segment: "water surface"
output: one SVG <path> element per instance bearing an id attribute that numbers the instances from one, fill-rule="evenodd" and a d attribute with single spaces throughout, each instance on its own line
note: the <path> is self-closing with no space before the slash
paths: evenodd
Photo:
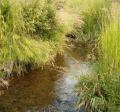
<path id="1" fill-rule="evenodd" d="M 8 90 L 5 90 L 5 92 L 0 98 L 0 112 L 27 112 L 33 110 L 36 112 L 41 109 L 51 104 L 58 99 L 61 104 L 61 105 L 58 106 L 62 108 L 67 108 L 71 110 L 73 112 L 75 111 L 71 109 L 71 106 L 68 107 L 68 104 L 63 103 L 63 104 L 60 102 L 73 102 L 70 105 L 75 106 L 76 101 L 74 97 L 74 93 L 75 93 L 74 89 L 72 88 L 77 82 L 77 78 L 75 77 L 75 73 L 76 74 L 84 73 L 85 74 L 89 72 L 89 65 L 86 61 L 85 63 L 86 57 L 86 53 L 83 48 L 79 48 L 81 49 L 81 53 L 80 50 L 76 48 L 72 49 L 65 48 L 65 53 L 64 51 L 63 55 L 57 55 L 56 60 L 54 64 L 54 67 L 50 66 L 47 67 L 42 70 L 42 69 L 33 70 L 29 71 L 29 73 L 24 75 L 16 76 L 13 77 L 10 82 L 10 86 Z M 62 110 L 58 112 L 64 112 L 64 110 Z M 74 101 L 74 102 L 71 101 L 75 100 Z"/>

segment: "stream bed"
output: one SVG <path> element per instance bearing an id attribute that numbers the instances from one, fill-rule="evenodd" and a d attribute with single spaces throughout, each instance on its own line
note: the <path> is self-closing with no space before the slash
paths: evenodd
<path id="1" fill-rule="evenodd" d="M 45 67 L 44 69 L 40 69 L 30 70 L 28 74 L 17 76 L 13 76 L 13 78 L 11 78 L 10 85 L 8 89 L 9 90 L 4 90 L 4 94 L 0 97 L 0 112 L 85 112 L 85 108 L 84 107 L 79 110 L 76 108 L 76 104 L 77 100 L 75 93 L 74 86 L 77 82 L 76 74 L 86 74 L 89 72 L 90 64 L 84 60 L 86 60 L 86 55 L 85 51 L 81 48 L 81 53 L 80 50 L 75 48 L 71 49 L 65 48 L 65 52 L 61 55 L 57 55 L 57 56 L 54 63 L 54 67 L 52 66 Z M 69 46 L 73 46 L 72 44 Z"/>

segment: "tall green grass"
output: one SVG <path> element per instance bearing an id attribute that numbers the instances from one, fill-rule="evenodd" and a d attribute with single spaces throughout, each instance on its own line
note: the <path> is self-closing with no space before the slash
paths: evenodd
<path id="1" fill-rule="evenodd" d="M 111 11 L 111 19 L 110 23 L 107 27 L 103 28 L 101 35 L 100 42 L 101 46 L 99 50 L 101 55 L 100 59 L 101 58 L 103 60 L 100 62 L 105 64 L 103 65 L 107 67 L 103 69 L 110 72 L 114 71 L 118 71 L 119 73 L 120 61 L 120 56 L 119 58 L 120 50 L 120 15 L 119 10 L 120 12 L 119 4 L 115 3 L 113 3 Z"/>
<path id="2" fill-rule="evenodd" d="M 61 24 L 59 16 L 56 14 L 56 10 L 54 4 L 52 0 L 45 0 L 47 1 L 41 0 L 1 0 L 0 3 L 0 62 L 5 68 L 9 69 L 9 66 L 6 65 L 10 65 L 11 61 L 14 61 L 14 66 L 19 67 L 21 71 L 24 68 L 26 64 L 30 64 L 33 66 L 41 66 L 46 63 L 53 59 L 56 53 L 62 51 L 62 46 L 64 43 L 64 36 L 66 31 L 64 29 L 65 26 L 64 23 Z"/>
<path id="3" fill-rule="evenodd" d="M 84 24 L 81 29 L 81 30 L 80 34 L 81 32 L 84 39 L 84 37 L 89 38 L 98 38 L 101 31 L 101 27 L 104 25 L 106 25 L 109 21 L 109 13 L 110 5 L 111 5 L 109 0 L 104 0 L 96 1 L 98 0 L 93 0 L 87 3 L 85 4 L 87 4 L 84 11 L 81 13 L 83 14 L 81 14 L 83 18 Z"/>
<path id="4" fill-rule="evenodd" d="M 102 56 L 102 60 L 103 62 L 101 63 L 104 63 L 105 68 L 103 69 L 110 72 L 115 71 L 119 71 L 120 63 L 120 56 L 119 58 L 120 52 L 120 26 L 118 22 L 114 21 L 113 21 L 111 22 L 109 27 L 105 29 L 106 30 L 102 32 L 101 41 Z"/>
<path id="5" fill-rule="evenodd" d="M 111 16 L 109 24 L 106 26 L 104 28 L 102 24 L 101 29 L 102 27 L 101 34 L 99 40 L 100 45 L 98 46 L 99 56 L 99 57 L 96 68 L 95 67 L 94 72 L 87 76 L 84 75 L 80 76 L 79 82 L 76 86 L 78 89 L 78 93 L 80 94 L 78 97 L 78 102 L 79 106 L 84 105 L 86 105 L 87 109 L 88 109 L 92 112 L 119 112 L 120 110 L 120 24 L 119 17 L 120 19 L 119 12 L 119 4 L 113 2 L 112 5 L 111 12 Z"/>
<path id="6" fill-rule="evenodd" d="M 81 1 L 83 0 L 79 0 L 71 1 L 73 0 L 68 0 L 67 4 L 69 8 L 68 7 L 68 12 L 70 9 L 70 12 L 73 12 L 77 15 L 73 17 L 75 18 L 76 17 L 74 24 L 74 33 L 78 39 L 89 39 L 87 38 L 93 39 L 97 39 L 99 37 L 101 30 L 101 26 L 106 25 L 108 22 L 109 24 L 109 15 L 111 4 L 111 0 L 87 0 Z"/>

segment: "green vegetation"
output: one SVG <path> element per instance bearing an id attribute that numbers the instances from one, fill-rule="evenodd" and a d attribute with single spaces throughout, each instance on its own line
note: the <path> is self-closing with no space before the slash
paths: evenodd
<path id="1" fill-rule="evenodd" d="M 109 17 L 108 21 L 103 21 L 104 19 L 100 19 L 100 18 L 100 14 L 102 18 L 105 18 L 102 16 L 107 16 L 102 13 L 97 13 L 96 12 L 96 16 L 92 13 L 92 15 L 87 12 L 84 12 L 84 14 L 86 13 L 87 14 L 86 23 L 89 23 L 89 19 L 90 20 L 90 24 L 83 25 L 83 32 L 84 34 L 84 30 L 89 34 L 87 35 L 94 33 L 94 35 L 96 31 L 99 31 L 99 35 L 96 35 L 99 40 L 99 43 L 95 43 L 98 45 L 98 53 L 99 55 L 98 60 L 96 63 L 97 66 L 95 67 L 93 72 L 86 76 L 87 75 L 80 75 L 79 81 L 76 87 L 78 90 L 78 105 L 79 109 L 82 105 L 86 105 L 86 108 L 92 112 L 116 112 L 120 111 L 120 64 L 120 24 L 119 20 L 120 16 L 119 15 L 119 11 L 120 11 L 118 2 L 113 1 L 113 3 L 111 0 L 111 7 L 109 7 L 109 11 L 108 16 Z M 100 4 L 97 1 L 94 7 L 94 11 L 96 5 L 97 9 Z M 97 23 L 93 23 L 95 22 L 94 18 L 95 17 L 99 17 L 98 21 Z M 99 22 L 102 25 L 98 25 Z M 90 27 L 94 25 L 96 26 L 94 27 Z M 99 12 L 100 9 L 98 9 L 98 12 Z M 94 39 L 94 36 L 91 37 Z M 94 17 L 92 18 L 94 19 L 90 19 L 90 18 Z M 106 2 L 103 0 L 102 0 L 102 1 Z"/>
<path id="2" fill-rule="evenodd" d="M 13 72 L 17 72 L 19 75 L 22 71 L 26 71 L 27 66 L 30 65 L 30 67 L 41 67 L 45 64 L 53 60 L 55 56 L 58 52 L 62 52 L 62 48 L 65 42 L 64 36 L 69 33 L 75 36 L 78 40 L 82 39 L 84 40 L 88 39 L 95 40 L 97 48 L 98 55 L 98 59 L 96 63 L 96 67 L 92 73 L 88 75 L 80 75 L 79 81 L 76 87 L 78 91 L 78 107 L 81 107 L 82 105 L 86 105 L 86 108 L 91 110 L 91 112 L 107 112 L 120 111 L 120 57 L 120 33 L 119 10 L 119 2 L 116 0 L 66 0 L 30 0 L 1 0 L 0 3 L 0 74 L 1 78 L 6 72 L 8 76 Z M 0 83 L 4 83 L 4 80 L 0 79 Z M 5 82 L 7 86 L 9 85 Z"/>
<path id="3" fill-rule="evenodd" d="M 97 39 L 99 36 L 100 35 L 102 26 L 108 24 L 109 22 L 109 14 L 111 5 L 111 1 L 109 0 L 83 0 L 85 1 L 81 0 L 77 0 L 73 1 L 72 0 L 68 0 L 68 3 L 67 4 L 69 8 L 68 9 L 68 10 L 71 9 L 73 10 L 69 12 L 73 12 L 76 16 L 73 16 L 77 18 L 74 18 L 76 22 L 74 22 L 74 32 L 71 32 L 75 34 L 78 39 L 84 39 L 88 38 L 93 39 Z"/>
<path id="4" fill-rule="evenodd" d="M 108 20 L 108 16 L 110 4 L 108 0 L 100 0 L 102 1 L 91 0 L 90 3 L 86 3 L 87 5 L 84 11 L 82 12 L 81 13 L 81 14 L 83 18 L 84 23 L 82 27 L 81 28 L 81 29 L 78 28 L 78 32 L 80 32 L 81 35 L 79 37 L 83 36 L 82 37 L 84 38 L 86 37 L 89 38 L 98 38 L 99 35 L 101 30 L 101 27 L 104 23 L 104 25 L 108 23 L 106 22 L 110 21 Z M 82 31 L 79 31 L 80 29 Z"/>
<path id="5" fill-rule="evenodd" d="M 1 64 L 0 69 L 3 70 L 8 73 L 12 70 L 8 70 L 13 66 L 15 71 L 19 72 L 25 70 L 25 65 L 29 64 L 33 67 L 41 66 L 53 59 L 53 58 L 56 54 L 58 52 L 62 51 L 62 47 L 64 43 L 64 36 L 67 29 L 64 28 L 65 26 L 64 22 L 58 22 L 60 21 L 60 17 L 56 14 L 57 10 L 56 9 L 53 1 L 51 0 L 16 0 L 1 0 L 0 3 L 0 66 Z"/>

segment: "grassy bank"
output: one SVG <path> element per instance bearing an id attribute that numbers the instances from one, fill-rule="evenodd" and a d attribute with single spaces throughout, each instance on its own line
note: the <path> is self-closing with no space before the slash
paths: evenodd
<path id="1" fill-rule="evenodd" d="M 20 74 L 22 72 L 20 71 L 25 71 L 28 64 L 32 67 L 40 67 L 46 63 L 49 62 L 54 59 L 54 57 L 57 53 L 62 51 L 62 47 L 64 43 L 65 39 L 64 36 L 67 30 L 66 26 L 64 25 L 66 24 L 64 21 L 60 22 L 61 18 L 60 17 L 57 13 L 57 9 L 56 9 L 54 1 L 50 0 L 45 0 L 47 1 L 41 0 L 12 0 L 1 0 L 0 3 L 0 66 L 1 74 L 0 76 L 4 76 L 4 74 L 10 75 L 13 71 L 16 72 Z"/>
<path id="2" fill-rule="evenodd" d="M 78 90 L 78 107 L 81 107 L 82 105 L 86 105 L 86 108 L 92 112 L 119 112 L 120 110 L 120 68 L 120 41 L 120 24 L 119 17 L 120 19 L 119 12 L 119 3 L 114 1 L 113 1 L 111 5 L 109 17 L 109 22 L 105 21 L 106 22 L 101 22 L 101 24 L 100 26 L 96 23 L 97 26 L 95 27 L 94 32 L 98 30 L 100 27 L 99 35 L 97 35 L 98 40 L 99 38 L 98 49 L 99 55 L 98 60 L 96 63 L 97 66 L 94 69 L 93 73 L 92 73 L 89 75 L 80 75 L 79 82 L 76 86 L 76 87 Z M 87 17 L 88 19 L 93 18 L 93 19 L 95 22 L 93 14 L 89 17 Z M 98 3 L 94 5 L 97 7 L 99 6 L 99 3 Z M 100 13 L 96 13 L 96 16 L 100 17 L 99 16 Z M 87 33 L 91 35 L 91 34 L 88 29 L 87 32 Z M 91 20 L 90 25 L 91 26 L 93 22 Z M 101 21 L 98 19 L 99 20 L 98 23 Z"/>
<path id="3" fill-rule="evenodd" d="M 108 24 L 109 22 L 109 15 L 111 4 L 111 0 L 99 0 L 101 1 L 95 0 L 74 0 L 76 1 L 71 0 L 67 0 L 67 5 L 65 6 L 67 6 L 66 10 L 72 15 L 74 15 L 73 31 L 72 29 L 71 33 L 74 35 L 79 39 L 88 39 L 88 38 L 92 39 L 96 39 L 98 38 L 100 34 L 102 29 L 101 28 L 104 24 L 104 26 Z"/>
<path id="4" fill-rule="evenodd" d="M 95 40 L 94 43 L 96 42 L 98 57 L 96 64 L 96 68 L 94 68 L 94 72 L 89 75 L 81 75 L 78 83 L 76 87 L 78 91 L 78 107 L 81 107 L 83 105 L 92 112 L 107 112 L 120 111 L 120 69 L 119 71 L 120 63 L 120 33 L 119 10 L 119 3 L 115 0 L 66 0 L 55 0 L 57 1 L 49 0 L 1 0 L 0 3 L 0 77 L 9 76 L 14 73 L 20 74 L 23 72 L 27 71 L 27 68 L 32 68 L 41 67 L 47 63 L 53 61 L 55 56 L 58 52 L 62 52 L 62 48 L 65 42 L 65 35 L 70 34 L 79 39 L 88 40 L 87 43 L 90 40 Z M 3 85 L 7 84 L 4 80 L 0 79 L 0 84 L 4 83 Z"/>

